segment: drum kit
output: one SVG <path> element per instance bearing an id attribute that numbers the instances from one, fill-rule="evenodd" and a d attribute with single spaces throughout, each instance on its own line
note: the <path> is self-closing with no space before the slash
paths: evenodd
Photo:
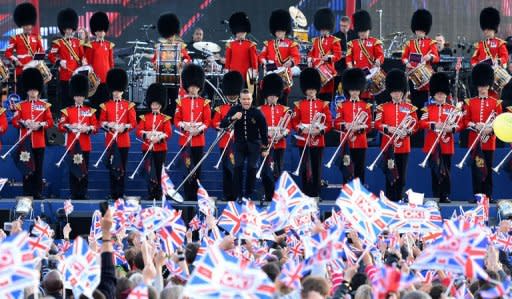
<path id="1" fill-rule="evenodd" d="M 292 21 L 293 26 L 292 31 L 293 39 L 297 42 L 299 46 L 299 50 L 301 58 L 300 64 L 302 68 L 307 66 L 307 55 L 310 50 L 312 46 L 309 40 L 309 36 L 307 27 L 308 25 L 307 19 L 303 13 L 295 6 L 290 6 L 289 11 Z"/>

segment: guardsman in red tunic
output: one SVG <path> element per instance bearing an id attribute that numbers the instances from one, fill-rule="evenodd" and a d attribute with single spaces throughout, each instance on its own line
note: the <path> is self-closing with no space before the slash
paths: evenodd
<path id="1" fill-rule="evenodd" d="M 192 61 L 186 48 L 186 44 L 179 35 L 180 31 L 180 22 L 177 16 L 172 13 L 165 13 L 159 16 L 157 24 L 158 31 L 161 37 L 155 47 L 155 53 L 152 59 L 152 62 L 158 72 L 175 74 L 174 79 L 179 78 L 179 77 L 184 65 Z M 176 100 L 181 97 L 178 94 L 180 89 L 179 87 L 180 81 L 166 82 L 169 81 L 166 77 L 161 80 L 157 77 L 157 81 L 163 84 L 166 88 L 168 98 L 166 113 L 171 116 L 175 114 L 176 104 Z M 179 51 L 179 57 L 175 57 L 177 53 L 169 49 L 174 49 Z M 162 62 L 158 65 L 159 61 L 172 61 L 174 62 Z M 178 60 L 176 65 L 174 61 Z"/>
<path id="2" fill-rule="evenodd" d="M 105 145 L 110 147 L 106 150 L 110 153 L 105 161 L 110 171 L 110 193 L 112 199 L 116 199 L 124 196 L 126 167 L 129 149 L 131 145 L 129 132 L 137 126 L 136 117 L 135 104 L 123 99 L 124 90 L 127 88 L 128 80 L 126 72 L 122 69 L 114 68 L 107 73 L 107 83 L 108 87 L 112 92 L 112 99 L 100 105 L 100 115 L 99 122 L 102 128 L 106 131 L 105 136 Z M 116 140 L 112 141 L 113 137 Z M 116 163 L 118 159 L 120 162 Z"/>
<path id="3" fill-rule="evenodd" d="M 232 107 L 238 104 L 238 100 L 244 83 L 244 80 L 239 72 L 235 71 L 231 71 L 223 75 L 222 86 L 222 91 L 228 102 L 216 107 L 213 118 L 211 123 L 211 127 L 217 130 L 221 130 L 220 124 Z M 234 132 L 229 130 L 229 133 L 224 134 L 218 144 L 222 159 L 221 163 L 223 176 L 223 191 L 224 199 L 228 201 L 234 201 L 235 199 L 233 184 L 234 162 Z"/>
<path id="4" fill-rule="evenodd" d="M 245 81 L 249 78 L 253 85 L 257 78 L 258 68 L 258 58 L 256 46 L 256 43 L 246 39 L 246 35 L 251 32 L 251 25 L 248 17 L 243 11 L 232 14 L 229 20 L 229 26 L 236 39 L 226 44 L 225 61 L 225 71 L 237 71 L 241 74 Z"/>
<path id="5" fill-rule="evenodd" d="M 320 36 L 313 39 L 312 44 L 313 42 L 312 48 L 308 54 L 308 66 L 315 68 L 319 71 L 322 79 L 322 87 L 318 94 L 318 98 L 328 101 L 332 100 L 334 91 L 334 76 L 336 76 L 335 63 L 341 59 L 342 53 L 340 39 L 331 34 L 335 25 L 335 18 L 331 9 L 327 8 L 324 8 L 317 10 L 314 16 L 314 27 L 320 32 Z"/>
<path id="6" fill-rule="evenodd" d="M 61 110 L 61 117 L 58 126 L 59 130 L 66 133 L 66 149 L 69 149 L 67 156 L 70 162 L 69 180 L 72 199 L 87 199 L 89 158 L 92 149 L 90 135 L 96 133 L 98 128 L 98 123 L 95 115 L 96 110 L 84 105 L 84 99 L 88 96 L 89 82 L 87 77 L 81 74 L 75 74 L 70 81 L 70 96 L 74 99 L 75 104 Z"/>
<path id="7" fill-rule="evenodd" d="M 285 37 L 290 34 L 292 30 L 291 26 L 292 20 L 288 10 L 279 9 L 272 12 L 269 21 L 270 32 L 275 36 L 275 39 L 268 40 L 264 42 L 264 46 L 259 55 L 259 61 L 264 65 L 265 73 L 277 72 L 286 79 L 284 86 L 283 95 L 279 102 L 282 104 L 287 105 L 288 98 L 293 82 L 293 80 L 291 68 L 300 63 L 300 55 L 297 42 Z"/>
<path id="8" fill-rule="evenodd" d="M 492 7 L 487 7 L 482 10 L 480 14 L 480 27 L 484 34 L 485 39 L 475 43 L 474 48 L 475 50 L 471 59 L 471 65 L 474 66 L 480 62 L 491 59 L 493 64 L 506 68 L 508 63 L 509 55 L 506 45 L 506 41 L 496 37 L 496 36 L 500 22 L 500 14 L 498 10 Z"/>
<path id="9" fill-rule="evenodd" d="M 347 69 L 343 74 L 342 83 L 346 99 L 337 105 L 336 116 L 334 127 L 342 132 L 340 139 L 347 138 L 342 148 L 340 169 L 342 170 L 343 178 L 343 183 L 346 183 L 357 177 L 363 183 L 365 182 L 366 150 L 368 146 L 366 135 L 371 128 L 372 117 L 371 108 L 372 105 L 360 99 L 360 95 L 365 91 L 366 81 L 364 72 L 357 68 Z M 366 121 L 356 123 L 355 120 L 358 114 L 362 115 L 366 114 Z M 346 138 L 345 134 L 350 134 Z M 364 118 L 359 119 L 364 121 Z"/>
<path id="10" fill-rule="evenodd" d="M 470 99 L 466 100 L 464 121 L 465 127 L 469 129 L 468 143 L 468 147 L 474 142 L 478 132 L 482 131 L 482 136 L 488 137 L 480 138 L 472 152 L 472 174 L 473 194 L 484 193 L 492 200 L 493 183 L 492 178 L 493 173 L 492 169 L 494 160 L 494 152 L 496 148 L 496 137 L 493 132 L 492 125 L 484 126 L 489 117 L 493 113 L 498 114 L 502 113 L 501 100 L 489 96 L 489 89 L 492 85 L 494 80 L 494 73 L 492 68 L 489 64 L 481 63 L 475 66 L 472 71 L 472 83 L 478 88 L 478 96 Z"/>
<path id="11" fill-rule="evenodd" d="M 331 115 L 329 107 L 329 102 L 318 99 L 316 95 L 320 91 L 321 85 L 320 75 L 316 69 L 311 68 L 307 68 L 300 73 L 300 84 L 302 91 L 306 96 L 302 101 L 295 102 L 294 115 L 292 122 L 293 127 L 299 134 L 297 145 L 300 155 L 306 146 L 304 158 L 300 166 L 301 177 L 302 181 L 302 189 L 307 196 L 315 197 L 319 197 L 321 185 L 322 165 L 323 150 L 325 146 L 324 134 L 328 132 L 331 128 Z M 315 115 L 322 116 L 315 121 Z M 310 136 L 308 144 L 306 142 L 309 134 Z"/>
<path id="12" fill-rule="evenodd" d="M 60 32 L 63 37 L 55 40 L 52 42 L 52 46 L 48 57 L 51 63 L 56 65 L 59 69 L 59 91 L 58 98 L 60 101 L 56 108 L 66 107 L 73 104 L 73 100 L 69 97 L 69 81 L 76 69 L 82 65 L 87 64 L 82 43 L 80 39 L 72 37 L 78 26 L 78 15 L 73 9 L 67 8 L 59 12 L 57 21 Z"/>
<path id="13" fill-rule="evenodd" d="M 449 197 L 451 190 L 451 181 L 450 176 L 452 155 L 454 154 L 454 133 L 460 131 L 462 124 L 462 118 L 458 117 L 454 122 L 447 123 L 447 119 L 459 109 L 445 101 L 450 94 L 450 84 L 448 76 L 444 73 L 436 73 L 431 77 L 429 82 L 430 94 L 433 98 L 435 102 L 422 109 L 424 111 L 421 117 L 420 124 L 420 129 L 426 130 L 423 151 L 425 153 L 432 152 L 429 158 L 429 163 L 431 170 L 432 192 L 434 197 L 439 198 L 439 203 L 450 203 Z M 440 133 L 442 134 L 434 149 L 432 148 Z"/>
<path id="14" fill-rule="evenodd" d="M 193 64 L 189 64 L 184 68 L 181 78 L 183 87 L 187 92 L 186 96 L 177 101 L 176 112 L 174 118 L 174 125 L 181 130 L 182 134 L 179 139 L 178 143 L 180 147 L 187 147 L 183 152 L 182 158 L 186 169 L 184 176 L 187 176 L 189 171 L 196 165 L 202 157 L 205 144 L 205 131 L 210 126 L 211 118 L 210 100 L 202 98 L 199 94 L 204 87 L 205 75 L 203 69 L 199 66 Z M 197 191 L 198 187 L 197 180 L 200 176 L 201 168 L 199 167 L 192 177 L 185 183 L 184 187 L 186 200 L 197 201 Z M 188 136 L 192 136 L 190 140 Z"/>
<path id="15" fill-rule="evenodd" d="M 292 112 L 288 107 L 277 103 L 281 95 L 283 88 L 283 81 L 279 75 L 275 74 L 270 74 L 264 77 L 261 96 L 266 99 L 266 104 L 259 107 L 265 118 L 268 126 L 268 137 L 270 149 L 269 157 L 267 159 L 261 175 L 265 191 L 265 201 L 271 201 L 274 193 L 275 182 L 280 176 L 283 170 L 284 162 L 284 153 L 286 149 L 286 139 L 290 131 L 292 123 L 288 120 L 288 124 L 280 123 L 283 118 L 287 114 Z M 274 137 L 274 144 L 270 143 Z"/>
<path id="16" fill-rule="evenodd" d="M 368 75 L 373 68 L 380 68 L 384 61 L 384 53 L 382 43 L 379 39 L 370 36 L 370 31 L 372 28 L 371 18 L 368 12 L 364 10 L 360 10 L 353 14 L 354 29 L 357 33 L 359 38 L 348 42 L 347 45 L 347 51 L 346 58 L 347 68 L 360 68 Z M 363 93 L 360 97 L 361 98 L 366 100 L 371 98 L 372 96 L 369 91 Z"/>
<path id="17" fill-rule="evenodd" d="M 151 112 L 140 116 L 140 120 L 136 130 L 136 135 L 144 141 L 142 147 L 143 157 L 149 149 L 151 152 L 144 162 L 144 170 L 148 179 L 148 192 L 149 196 L 148 200 L 160 200 L 162 196 L 161 178 L 163 165 L 165 161 L 167 150 L 167 140 L 172 136 L 171 123 L 171 117 L 160 112 L 166 105 L 165 91 L 164 87 L 159 83 L 153 83 L 148 88 L 146 96 L 146 105 L 151 108 Z"/>
<path id="18" fill-rule="evenodd" d="M 109 70 L 114 67 L 114 57 L 113 55 L 115 43 L 104 39 L 108 31 L 110 23 L 108 17 L 105 12 L 100 11 L 93 14 L 89 21 L 91 33 L 97 38 L 83 45 L 88 64 L 93 68 L 95 74 L 97 75 L 101 82 L 97 89 L 95 94 L 90 98 L 92 107 L 99 107 L 99 104 L 108 98 L 108 89 L 106 85 L 106 78 Z"/>
<path id="19" fill-rule="evenodd" d="M 18 27 L 22 27 L 23 33 L 13 36 L 9 39 L 9 43 L 5 52 L 5 57 L 13 63 L 16 68 L 15 70 L 15 74 L 17 81 L 16 87 L 18 91 L 17 92 L 21 94 L 21 82 L 20 77 L 23 71 L 23 67 L 28 63 L 32 61 L 35 54 L 38 53 L 44 53 L 44 49 L 42 45 L 42 40 L 40 35 L 36 33 L 32 33 L 33 26 L 35 26 L 37 19 L 37 12 L 35 7 L 30 3 L 27 2 L 17 5 L 13 14 L 14 21 Z"/>
<path id="20" fill-rule="evenodd" d="M 407 81 L 405 73 L 403 71 L 395 69 L 388 73 L 386 79 L 386 88 L 390 93 L 392 100 L 378 106 L 375 122 L 375 128 L 383 134 L 381 141 L 381 150 L 383 150 L 389 139 L 396 131 L 406 116 L 411 116 L 414 124 L 406 128 L 399 133 L 400 137 L 397 142 L 392 142 L 388 148 L 393 154 L 383 156 L 386 176 L 386 188 L 385 195 L 391 200 L 398 201 L 403 198 L 406 181 L 408 156 L 411 150 L 410 141 L 410 137 L 417 129 L 419 125 L 415 106 L 405 101 L 405 96 L 407 88 Z M 394 173 L 394 175 L 388 175 L 388 173 Z"/>
<path id="21" fill-rule="evenodd" d="M 46 129 L 53 127 L 53 118 L 50 110 L 51 104 L 41 100 L 39 95 L 43 92 L 44 84 L 41 73 L 36 68 L 28 68 L 23 71 L 21 79 L 23 90 L 26 90 L 28 99 L 16 105 L 16 111 L 12 120 L 13 127 L 20 129 L 20 138 L 24 138 L 18 149 L 15 158 L 17 166 L 23 165 L 28 167 L 30 171 L 23 171 L 23 195 L 32 196 L 36 199 L 42 199 L 43 183 L 43 165 L 46 142 L 45 139 L 45 133 Z M 28 142 L 28 146 L 24 147 L 23 142 Z"/>

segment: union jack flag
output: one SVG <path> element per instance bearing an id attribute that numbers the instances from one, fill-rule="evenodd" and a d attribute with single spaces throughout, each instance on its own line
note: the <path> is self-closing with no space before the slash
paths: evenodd
<path id="1" fill-rule="evenodd" d="M 482 208 L 483 212 L 483 217 L 484 215 L 483 221 L 487 222 L 489 219 L 489 197 L 488 197 L 484 194 L 476 194 L 474 195 L 477 203 L 477 206 Z"/>
<path id="2" fill-rule="evenodd" d="M 149 293 L 148 288 L 146 285 L 140 284 L 142 285 L 139 285 L 132 290 L 128 296 L 127 299 L 148 299 L 149 297 Z"/>
<path id="3" fill-rule="evenodd" d="M 31 233 L 36 236 L 41 236 L 49 238 L 52 238 L 54 233 L 54 232 L 47 223 L 40 219 L 38 219 L 35 223 L 32 229 Z"/>
<path id="4" fill-rule="evenodd" d="M 114 260 L 114 264 L 117 266 L 121 266 L 128 265 L 128 263 L 125 257 L 125 256 L 122 245 L 116 244 L 114 244 L 113 249 L 114 249 L 113 254 Z"/>
<path id="5" fill-rule="evenodd" d="M 138 216 L 138 220 L 136 221 L 140 224 L 139 230 L 142 232 L 153 232 L 159 230 L 159 229 L 168 225 L 168 223 L 172 223 L 181 217 L 181 212 L 174 210 L 170 210 L 165 208 L 157 207 L 151 207 L 142 209 Z"/>
<path id="6" fill-rule="evenodd" d="M 200 212 L 201 212 L 206 215 L 213 215 L 215 211 L 215 206 L 210 199 L 210 198 L 205 188 L 200 184 L 199 180 L 197 180 L 198 187 L 197 194 L 198 204 Z"/>
<path id="7" fill-rule="evenodd" d="M 384 198 L 379 198 L 373 194 L 361 185 L 360 180 L 357 178 L 343 186 L 336 202 L 345 217 L 345 220 L 350 223 L 351 227 L 355 230 L 370 242 L 375 243 L 379 234 L 396 218 L 396 214 L 399 207 L 398 204 L 392 202 Z"/>
<path id="8" fill-rule="evenodd" d="M 508 252 L 512 251 L 512 236 L 504 233 L 496 233 L 493 237 L 494 244 L 495 244 L 497 248 L 502 250 Z"/>
<path id="9" fill-rule="evenodd" d="M 19 299 L 24 298 L 24 288 L 33 286 L 39 283 L 39 272 L 36 268 L 36 261 L 28 242 L 30 238 L 26 232 L 21 232 L 19 233 L 8 237 L 1 242 L 0 243 L 0 297 L 5 298 L 14 298 Z"/>
<path id="10" fill-rule="evenodd" d="M 226 231 L 231 235 L 236 236 L 239 232 L 241 230 L 242 224 L 243 207 L 235 202 L 229 202 L 226 206 L 218 220 L 218 225 Z"/>
<path id="11" fill-rule="evenodd" d="M 175 191 L 175 187 L 172 181 L 166 171 L 164 167 L 162 170 L 161 177 L 161 185 L 164 197 L 166 195 L 170 197 L 174 200 L 178 202 L 184 202 L 183 198 L 179 193 Z"/>
<path id="12" fill-rule="evenodd" d="M 404 204 L 402 205 L 398 205 L 398 207 L 395 219 L 389 224 L 389 229 L 400 233 L 415 232 L 425 233 L 442 231 L 442 218 L 438 208 L 426 207 L 410 204 Z M 381 197 L 383 194 L 381 191 Z"/>
<path id="13" fill-rule="evenodd" d="M 74 207 L 70 199 L 69 200 L 65 200 L 64 203 L 64 211 L 66 216 L 70 215 L 73 212 L 74 208 Z"/>
<path id="14" fill-rule="evenodd" d="M 92 293 L 100 283 L 100 274 L 101 270 L 100 265 L 99 258 L 96 253 L 91 250 L 88 245 L 87 242 L 80 237 L 77 237 L 74 241 L 73 245 L 64 255 L 64 261 L 62 265 L 61 273 L 63 273 L 65 287 L 72 290 L 75 297 L 78 297 L 82 294 L 92 299 Z"/>
<path id="15" fill-rule="evenodd" d="M 169 225 L 161 228 L 157 231 L 157 235 L 161 238 L 159 240 L 161 248 L 166 254 L 170 255 L 183 245 L 186 233 L 186 227 L 181 217 L 181 211 L 176 211 L 175 218 L 168 222 Z"/>
<path id="16" fill-rule="evenodd" d="M 508 278 L 498 284 L 496 284 L 491 288 L 486 290 L 482 290 L 482 289 L 479 291 L 480 297 L 484 299 L 504 298 L 508 299 L 511 298 L 512 294 L 512 281 Z"/>
<path id="17" fill-rule="evenodd" d="M 401 272 L 397 268 L 393 266 L 388 266 L 386 265 L 376 270 L 377 270 L 373 278 L 371 281 L 373 293 L 373 298 L 378 299 L 382 299 L 387 298 L 387 295 L 391 292 L 396 292 L 399 290 L 401 279 Z"/>
<path id="18" fill-rule="evenodd" d="M 215 241 L 207 236 L 206 236 L 201 239 L 201 241 L 200 246 L 198 250 L 196 260 L 200 257 L 204 256 L 209 248 L 213 246 L 215 243 Z"/>
<path id="19" fill-rule="evenodd" d="M 167 259 L 165 263 L 165 265 L 170 274 L 171 277 L 177 277 L 185 281 L 187 280 L 188 276 L 188 274 L 186 270 L 184 269 L 179 265 L 175 263 L 170 259 Z"/>
<path id="20" fill-rule="evenodd" d="M 277 282 L 278 281 L 282 283 L 289 288 L 297 289 L 301 289 L 301 284 L 300 282 L 304 268 L 304 263 L 299 263 L 292 259 L 289 259 L 283 266 L 280 274 L 277 278 Z"/>
<path id="21" fill-rule="evenodd" d="M 232 257 L 214 246 L 209 248 L 205 256 L 198 262 L 185 287 L 183 295 L 195 298 L 256 298 L 269 299 L 273 298 L 275 287 L 273 283 L 261 269 L 252 263 Z"/>
<path id="22" fill-rule="evenodd" d="M 102 237 L 101 222 L 100 224 L 101 218 L 101 213 L 99 210 L 95 210 L 93 214 L 91 223 L 90 232 L 90 236 L 94 238 L 94 239 L 98 239 Z"/>
<path id="23" fill-rule="evenodd" d="M 46 256 L 46 255 L 50 249 L 52 244 L 53 244 L 53 239 L 41 234 L 41 235 L 34 237 L 30 237 L 28 242 L 29 242 L 30 249 L 32 250 L 37 257 L 42 257 Z"/>
<path id="24" fill-rule="evenodd" d="M 460 299 L 471 299 L 475 298 L 473 296 L 467 287 L 466 283 L 463 283 L 457 290 L 455 296 L 455 298 Z M 491 298 L 495 298 L 497 297 L 493 297 Z M 481 297 L 484 298 L 486 297 Z"/>
<path id="25" fill-rule="evenodd" d="M 309 270 L 311 266 L 329 262 L 337 259 L 342 258 L 344 240 L 345 236 L 343 227 L 336 227 L 328 230 L 323 230 L 313 236 L 305 243 L 309 245 L 305 247 L 306 251 L 306 258 L 305 265 L 306 263 L 305 271 Z"/>
<path id="26" fill-rule="evenodd" d="M 201 227 L 201 222 L 198 216 L 196 215 L 189 221 L 188 225 L 189 227 L 192 231 L 196 231 L 200 229 Z"/>

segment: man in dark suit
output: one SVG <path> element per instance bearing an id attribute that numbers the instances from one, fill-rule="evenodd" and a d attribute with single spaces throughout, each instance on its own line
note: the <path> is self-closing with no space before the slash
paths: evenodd
<path id="1" fill-rule="evenodd" d="M 341 81 L 341 76 L 346 67 L 345 55 L 347 50 L 347 42 L 359 38 L 354 30 L 350 29 L 351 23 L 351 19 L 347 16 L 343 16 L 340 20 L 339 27 L 339 31 L 334 34 L 335 37 L 339 38 L 342 50 L 342 58 L 335 63 L 335 68 L 337 72 L 337 76 L 335 78 L 335 89 L 338 90 L 338 86 Z"/>

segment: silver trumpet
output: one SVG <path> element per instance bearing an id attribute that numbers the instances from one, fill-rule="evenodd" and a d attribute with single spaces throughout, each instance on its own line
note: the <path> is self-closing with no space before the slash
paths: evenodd
<path id="1" fill-rule="evenodd" d="M 94 165 L 95 168 L 97 168 L 102 160 L 107 151 L 117 139 L 118 134 L 119 136 L 119 132 L 118 127 L 121 125 L 117 122 L 116 121 L 115 128 L 116 126 L 116 131 L 113 135 L 111 140 L 110 141 L 107 145 L 97 161 Z M 121 120 L 129 110 L 130 109 L 125 109 L 127 110 L 124 110 L 120 117 L 117 119 Z M 107 132 L 107 134 L 111 134 L 111 132 Z"/>
<path id="2" fill-rule="evenodd" d="M 475 139 L 471 145 L 468 149 L 462 160 L 456 165 L 457 168 L 462 169 L 466 160 L 469 156 L 471 152 L 475 147 L 478 141 L 479 142 L 486 143 L 489 139 L 491 135 L 484 132 L 487 128 L 491 127 L 492 128 L 493 123 L 496 118 L 497 114 L 494 110 L 488 117 L 486 121 L 480 130 L 479 130 L 477 135 Z"/>
<path id="3" fill-rule="evenodd" d="M 448 127 L 448 128 L 456 126 L 458 122 L 459 122 L 463 115 L 463 111 L 461 109 L 461 104 L 458 104 L 456 108 L 452 110 L 443 123 L 442 127 L 438 133 L 436 138 L 433 144 L 429 150 L 423 162 L 419 164 L 420 167 L 425 168 L 429 158 L 433 152 L 433 151 L 439 142 L 448 143 L 451 137 L 445 135 L 448 133 L 444 130 Z"/>
<path id="4" fill-rule="evenodd" d="M 414 128 L 416 124 L 416 120 L 411 115 L 407 115 L 400 123 L 393 134 L 389 139 L 383 148 L 379 153 L 375 159 L 367 168 L 368 170 L 373 171 L 378 161 L 383 154 L 391 144 L 393 141 L 394 147 L 398 147 L 402 146 L 402 139 L 409 135 Z"/>
<path id="5" fill-rule="evenodd" d="M 232 138 L 234 134 L 234 132 L 232 131 L 230 132 L 229 133 L 229 137 L 225 147 L 224 148 L 216 164 L 213 168 L 215 169 L 219 169 L 220 165 L 222 161 L 222 159 L 229 146 L 229 142 L 230 143 Z"/>
<path id="6" fill-rule="evenodd" d="M 498 165 L 491 169 L 495 172 L 498 173 L 499 173 L 499 170 L 512 154 L 512 150 L 510 150 L 504 158 L 500 161 Z"/>
<path id="7" fill-rule="evenodd" d="M 160 125 L 161 125 L 162 121 L 163 120 L 160 120 L 156 127 L 151 131 L 147 132 L 146 132 L 149 136 L 149 140 L 156 137 L 159 141 L 166 137 L 166 134 L 157 130 Z M 129 179 L 133 180 L 136 174 L 149 153 L 153 150 L 154 146 L 154 142 L 150 142 L 148 149 L 139 162 L 136 168 L 132 174 L 129 178 Z"/>
<path id="8" fill-rule="evenodd" d="M 168 165 L 164 168 L 168 171 L 175 162 L 176 160 L 184 149 L 191 143 L 193 137 L 192 134 L 189 133 L 189 135 L 182 147 L 179 150 Z M 202 116 L 202 112 L 200 112 L 194 121 L 193 124 L 196 125 L 200 117 Z"/>
<path id="9" fill-rule="evenodd" d="M 79 139 L 81 134 L 81 129 L 85 127 L 83 124 L 79 123 L 80 124 L 73 125 L 69 128 L 75 133 L 75 137 L 74 138 L 68 147 L 66 147 L 66 149 L 64 153 L 56 164 L 57 167 L 60 167 L 65 158 L 69 152 L 70 150 Z"/>
<path id="10" fill-rule="evenodd" d="M 276 141 L 276 139 L 279 134 L 284 135 L 285 130 L 286 131 L 289 124 L 291 120 L 293 112 L 291 110 L 287 110 L 283 116 L 280 120 L 272 135 L 272 137 L 269 145 L 266 151 L 267 154 L 263 159 L 256 175 L 256 178 L 259 179 L 261 178 L 261 174 L 269 154 L 271 149 L 274 145 Z"/>
<path id="11" fill-rule="evenodd" d="M 16 143 L 12 145 L 10 149 L 5 153 L 0 158 L 4 160 L 16 147 L 30 135 L 32 134 L 33 130 L 34 129 L 28 129 L 24 135 L 20 137 Z M 34 122 L 32 123 L 41 124 L 41 122 L 35 122 L 34 119 L 38 119 L 46 110 L 43 110 L 34 118 L 30 120 L 30 121 Z"/>
<path id="12" fill-rule="evenodd" d="M 341 149 L 342 149 L 347 140 L 349 140 L 352 142 L 356 139 L 355 128 L 360 127 L 366 125 L 366 123 L 368 119 L 368 113 L 360 108 L 359 108 L 358 112 L 354 118 L 347 131 L 344 135 L 339 145 L 336 149 L 334 153 L 331 158 L 327 164 L 325 164 L 325 167 L 330 168 L 334 162 L 336 157 Z"/>
<path id="13" fill-rule="evenodd" d="M 299 176 L 300 169 L 301 167 L 302 161 L 304 157 L 306 149 L 309 145 L 311 137 L 311 133 L 312 129 L 320 129 L 324 127 L 325 127 L 325 125 L 326 115 L 323 113 L 317 112 L 314 116 L 311 122 L 311 124 L 305 126 L 309 126 L 307 137 L 305 141 L 304 147 L 301 154 L 299 162 L 296 169 L 292 174 L 296 176 Z"/>

